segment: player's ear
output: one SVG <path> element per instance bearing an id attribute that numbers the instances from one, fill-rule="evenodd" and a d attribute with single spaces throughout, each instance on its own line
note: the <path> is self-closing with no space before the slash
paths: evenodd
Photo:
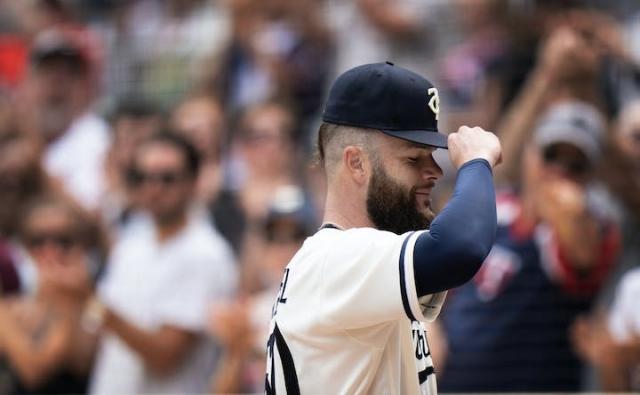
<path id="1" fill-rule="evenodd" d="M 347 146 L 343 152 L 343 159 L 344 165 L 348 172 L 355 181 L 360 184 L 366 183 L 368 176 L 368 165 L 365 153 L 361 146 Z"/>

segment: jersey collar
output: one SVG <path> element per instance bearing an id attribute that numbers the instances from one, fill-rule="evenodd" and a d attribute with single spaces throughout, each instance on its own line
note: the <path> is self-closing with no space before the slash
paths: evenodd
<path id="1" fill-rule="evenodd" d="M 341 228 L 334 224 L 330 223 L 326 223 L 321 226 L 320 226 L 319 230 L 326 229 L 328 228 L 333 229 L 342 230 Z"/>

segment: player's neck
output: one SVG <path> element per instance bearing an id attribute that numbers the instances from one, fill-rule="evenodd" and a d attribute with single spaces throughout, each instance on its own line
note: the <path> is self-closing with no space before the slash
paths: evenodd
<path id="1" fill-rule="evenodd" d="M 363 204 L 359 204 L 351 199 L 346 198 L 343 194 L 339 195 L 329 192 L 325 204 L 325 214 L 323 220 L 323 224 L 330 223 L 342 229 L 356 228 L 363 227 L 374 227 L 366 212 L 366 206 Z"/>

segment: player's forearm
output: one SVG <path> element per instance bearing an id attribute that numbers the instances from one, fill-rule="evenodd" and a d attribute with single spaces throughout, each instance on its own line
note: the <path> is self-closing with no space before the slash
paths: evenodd
<path id="1" fill-rule="evenodd" d="M 459 170 L 455 188 L 451 200 L 431 224 L 430 231 L 419 236 L 414 249 L 414 273 L 417 291 L 419 296 L 440 292 L 461 285 L 473 277 L 488 254 L 494 242 L 497 225 L 494 187 L 491 168 L 486 160 L 475 160 L 465 164 Z"/>

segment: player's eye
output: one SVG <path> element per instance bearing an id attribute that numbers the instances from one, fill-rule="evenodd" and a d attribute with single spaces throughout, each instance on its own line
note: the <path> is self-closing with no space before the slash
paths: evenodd
<path id="1" fill-rule="evenodd" d="M 408 157 L 407 160 L 410 164 L 413 164 L 418 163 L 419 159 L 419 157 Z"/>

